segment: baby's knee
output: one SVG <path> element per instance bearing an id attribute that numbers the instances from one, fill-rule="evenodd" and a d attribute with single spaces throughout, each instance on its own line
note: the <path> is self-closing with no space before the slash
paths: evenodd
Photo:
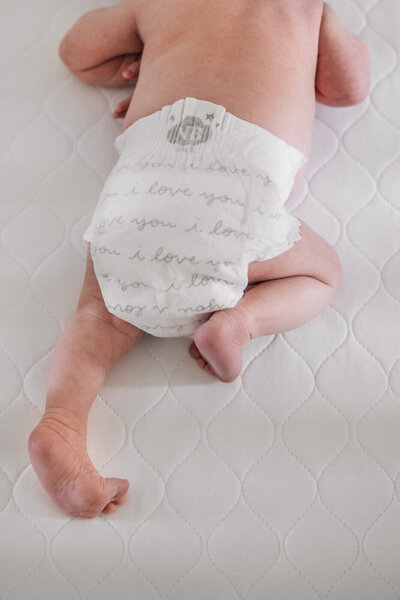
<path id="1" fill-rule="evenodd" d="M 332 287 L 337 290 L 339 287 L 342 277 L 342 265 L 339 257 L 337 253 L 333 247 L 330 244 L 330 249 L 327 253 L 326 273 L 324 282 Z"/>

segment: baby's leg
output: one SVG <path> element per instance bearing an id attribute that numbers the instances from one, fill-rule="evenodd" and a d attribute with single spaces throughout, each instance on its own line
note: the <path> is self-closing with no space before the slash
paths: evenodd
<path id="1" fill-rule="evenodd" d="M 123 321 L 107 312 L 94 271 L 88 244 L 86 272 L 82 290 L 75 313 L 60 337 L 54 350 L 47 391 L 45 414 L 29 438 L 28 449 L 32 464 L 40 481 L 52 499 L 69 515 L 92 518 L 101 512 L 113 513 L 116 505 L 124 503 L 129 484 L 127 480 L 101 477 L 90 460 L 86 448 L 86 432 L 88 413 L 110 367 L 131 348 L 143 332 L 129 323 Z"/>
<path id="2" fill-rule="evenodd" d="M 303 238 L 296 242 L 292 248 L 278 257 L 265 261 L 250 263 L 248 277 L 249 285 L 259 282 L 256 286 L 246 292 L 243 297 L 235 307 L 215 312 L 207 321 L 196 330 L 194 340 L 189 349 L 191 356 L 196 359 L 199 365 L 209 372 L 213 372 L 220 380 L 226 382 L 233 381 L 241 372 L 243 347 L 250 339 L 258 337 L 292 330 L 308 322 L 326 307 L 335 295 L 341 278 L 341 268 L 339 260 L 333 248 L 320 236 L 301 221 L 300 234 Z"/>

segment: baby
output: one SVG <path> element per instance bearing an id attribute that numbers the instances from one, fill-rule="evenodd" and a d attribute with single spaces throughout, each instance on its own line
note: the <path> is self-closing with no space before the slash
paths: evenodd
<path id="1" fill-rule="evenodd" d="M 316 101 L 340 108 L 361 103 L 369 91 L 369 52 L 363 43 L 343 27 L 331 6 L 319 0 L 125 0 L 117 5 L 91 11 L 80 18 L 60 43 L 60 58 L 75 76 L 92 85 L 117 87 L 135 84 L 133 96 L 119 104 L 113 117 L 124 117 L 123 131 L 114 142 L 120 157 L 106 182 L 84 237 L 88 242 L 85 278 L 75 313 L 55 346 L 49 379 L 44 417 L 30 435 L 28 448 L 33 467 L 50 497 L 68 514 L 88 518 L 111 513 L 125 501 L 129 483 L 126 479 L 102 478 L 88 457 L 85 443 L 88 412 L 111 366 L 134 345 L 144 331 L 157 336 L 192 336 L 189 353 L 203 370 L 225 383 L 235 380 L 241 373 L 243 347 L 253 338 L 292 330 L 312 320 L 334 297 L 341 279 L 341 264 L 333 248 L 305 223 L 287 212 L 284 205 L 303 179 L 310 150 Z"/>

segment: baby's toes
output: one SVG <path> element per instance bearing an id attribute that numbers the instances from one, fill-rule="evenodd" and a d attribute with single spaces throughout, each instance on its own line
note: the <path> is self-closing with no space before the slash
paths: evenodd
<path id="1" fill-rule="evenodd" d="M 109 514 L 115 513 L 116 507 L 114 503 L 110 503 L 103 509 L 102 513 Z"/>
<path id="2" fill-rule="evenodd" d="M 198 365 L 202 368 L 204 368 L 207 364 L 205 359 L 204 358 L 200 353 L 195 343 L 193 342 L 190 346 L 188 351 L 191 356 L 195 359 Z"/>
<path id="3" fill-rule="evenodd" d="M 129 486 L 128 480 L 115 478 L 100 478 L 100 485 L 96 488 L 86 485 L 73 503 L 72 515 L 87 518 L 93 518 L 103 512 L 110 514 L 116 510 L 115 504 L 124 502 Z"/>
<path id="4" fill-rule="evenodd" d="M 106 504 L 103 503 L 103 508 L 105 505 L 106 509 L 110 504 L 116 505 L 123 504 L 125 501 L 127 492 L 129 488 L 129 481 L 125 479 L 113 478 L 107 478 L 102 480 L 105 486 L 104 496 L 106 497 Z"/>
<path id="5" fill-rule="evenodd" d="M 106 505 L 102 512 L 106 514 L 111 514 L 115 512 L 117 507 L 117 506 L 125 504 L 126 500 L 126 492 L 125 495 L 117 495 L 117 497 L 112 499 L 110 503 Z M 129 488 L 129 483 L 128 486 Z"/>
<path id="6" fill-rule="evenodd" d="M 201 354 L 198 349 L 195 343 L 193 341 L 188 350 L 189 354 L 195 359 L 199 367 L 203 369 L 208 373 L 212 375 L 215 375 L 215 373 L 208 363 Z"/>
<path id="7" fill-rule="evenodd" d="M 196 342 L 192 342 L 188 350 L 189 354 L 195 359 L 201 358 L 201 355 L 195 343 Z"/>

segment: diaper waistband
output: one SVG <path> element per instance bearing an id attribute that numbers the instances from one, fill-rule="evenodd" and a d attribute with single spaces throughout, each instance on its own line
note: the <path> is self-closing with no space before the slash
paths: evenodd
<path id="1" fill-rule="evenodd" d="M 299 150 L 260 126 L 242 119 L 228 112 L 224 106 L 205 100 L 192 97 L 184 97 L 145 117 L 138 119 L 116 138 L 114 145 L 120 156 L 126 158 L 156 156 L 170 159 L 174 154 L 176 162 L 203 156 L 211 157 L 231 167 L 249 169 L 270 177 L 275 181 L 281 196 L 287 197 L 290 192 L 295 174 L 307 160 L 306 156 Z"/>

